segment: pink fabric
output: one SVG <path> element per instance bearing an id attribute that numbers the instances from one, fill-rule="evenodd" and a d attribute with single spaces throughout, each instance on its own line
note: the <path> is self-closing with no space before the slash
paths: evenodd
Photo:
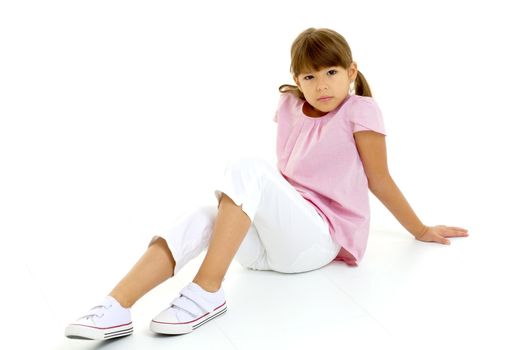
<path id="1" fill-rule="evenodd" d="M 298 98 L 291 93 L 281 93 L 274 121 L 278 123 L 276 144 L 278 169 L 284 177 L 303 197 L 314 205 L 316 209 L 329 225 L 331 236 L 341 245 L 341 249 L 335 260 L 343 261 L 349 265 L 356 266 L 361 260 L 366 249 L 369 233 L 370 213 L 368 193 L 368 181 L 352 133 L 362 130 L 371 130 L 386 135 L 381 111 L 373 98 L 356 95 L 348 95 L 336 109 L 319 118 L 307 117 L 301 109 L 305 101 Z"/>

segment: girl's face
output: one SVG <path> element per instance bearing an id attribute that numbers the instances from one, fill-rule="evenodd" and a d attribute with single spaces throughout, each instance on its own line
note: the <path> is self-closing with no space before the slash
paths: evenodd
<path id="1" fill-rule="evenodd" d="M 348 69 L 338 66 L 324 68 L 318 71 L 301 73 L 296 78 L 294 75 L 294 80 L 304 95 L 306 100 L 313 108 L 313 112 L 317 116 L 321 116 L 329 112 L 338 107 L 343 100 L 348 96 L 351 82 L 355 81 L 357 74 L 357 66 L 354 61 Z"/>

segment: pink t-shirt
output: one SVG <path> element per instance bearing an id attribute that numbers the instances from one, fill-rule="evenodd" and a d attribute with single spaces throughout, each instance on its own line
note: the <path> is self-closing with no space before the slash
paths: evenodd
<path id="1" fill-rule="evenodd" d="M 314 118 L 306 116 L 303 112 L 302 107 L 305 101 L 298 98 L 291 93 L 281 93 L 274 121 L 278 123 L 276 145 L 278 169 L 285 179 L 307 200 L 312 203 L 318 212 L 329 225 L 331 237 L 342 247 L 335 260 L 343 261 L 349 265 L 357 266 L 364 254 L 367 244 L 369 232 L 370 212 L 368 193 L 368 181 L 353 136 L 354 131 L 371 130 L 386 135 L 381 111 L 373 98 L 357 95 L 348 95 L 338 107 L 322 117 Z"/>

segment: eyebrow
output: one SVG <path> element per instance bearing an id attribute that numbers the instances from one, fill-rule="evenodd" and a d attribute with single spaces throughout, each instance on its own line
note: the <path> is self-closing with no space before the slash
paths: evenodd
<path id="1" fill-rule="evenodd" d="M 337 66 L 332 66 L 324 68 L 325 69 L 331 70 L 339 67 Z M 310 71 L 305 73 L 299 73 L 302 75 L 306 75 L 314 73 Z M 318 70 L 317 72 L 319 72 Z"/>

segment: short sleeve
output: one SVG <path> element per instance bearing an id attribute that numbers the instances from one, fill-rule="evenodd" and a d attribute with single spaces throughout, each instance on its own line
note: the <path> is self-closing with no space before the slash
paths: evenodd
<path id="1" fill-rule="evenodd" d="M 358 96 L 360 97 L 355 103 L 350 106 L 348 115 L 352 126 L 352 133 L 359 131 L 366 131 L 370 130 L 386 135 L 386 132 L 382 113 L 376 101 L 371 97 L 366 97 Z"/>

